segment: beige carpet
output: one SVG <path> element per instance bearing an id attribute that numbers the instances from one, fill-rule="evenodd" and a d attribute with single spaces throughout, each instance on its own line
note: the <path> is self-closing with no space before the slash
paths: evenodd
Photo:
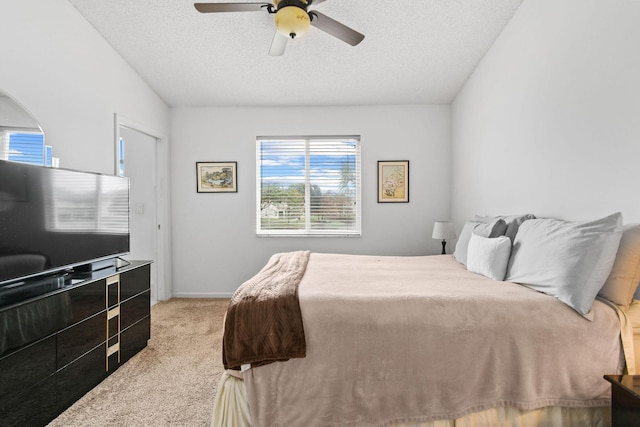
<path id="1" fill-rule="evenodd" d="M 96 426 L 209 426 L 213 401 L 218 380 L 223 370 L 221 357 L 222 321 L 229 299 L 172 299 L 154 305 L 151 310 L 151 337 L 147 347 L 127 362 L 52 422 L 49 427 Z"/>

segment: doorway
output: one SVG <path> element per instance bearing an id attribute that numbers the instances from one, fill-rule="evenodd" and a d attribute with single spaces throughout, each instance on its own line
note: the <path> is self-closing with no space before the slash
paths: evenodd
<path id="1" fill-rule="evenodd" d="M 118 124 L 117 140 L 117 174 L 128 177 L 130 182 L 129 216 L 130 238 L 130 253 L 123 258 L 130 260 L 147 260 L 154 261 L 151 265 L 151 298 L 152 304 L 158 301 L 158 267 L 159 263 L 158 238 L 159 221 L 158 216 L 158 198 L 157 178 L 158 172 L 157 161 L 158 139 L 144 132 L 122 124 Z"/>

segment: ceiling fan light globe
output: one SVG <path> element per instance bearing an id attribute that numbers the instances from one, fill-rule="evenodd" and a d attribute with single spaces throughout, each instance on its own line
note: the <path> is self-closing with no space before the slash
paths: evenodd
<path id="1" fill-rule="evenodd" d="M 280 9 L 276 12 L 275 20 L 276 26 L 279 32 L 291 38 L 303 36 L 308 31 L 311 22 L 309 16 L 305 10 L 295 6 L 287 6 Z"/>

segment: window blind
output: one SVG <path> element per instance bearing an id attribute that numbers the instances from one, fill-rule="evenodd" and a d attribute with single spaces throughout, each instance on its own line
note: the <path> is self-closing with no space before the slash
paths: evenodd
<path id="1" fill-rule="evenodd" d="M 257 235 L 361 235 L 360 185 L 360 139 L 354 136 L 338 137 L 258 137 L 257 142 Z"/>
<path id="2" fill-rule="evenodd" d="M 41 133 L 25 132 L 3 132 L 3 138 L 8 138 L 8 144 L 4 143 L 0 145 L 3 147 L 8 147 L 8 152 L 2 154 L 2 158 L 12 161 L 40 165 L 45 165 L 45 154 L 44 135 Z"/>

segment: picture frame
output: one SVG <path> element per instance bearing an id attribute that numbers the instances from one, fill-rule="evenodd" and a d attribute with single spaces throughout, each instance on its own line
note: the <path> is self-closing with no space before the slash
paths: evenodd
<path id="1" fill-rule="evenodd" d="M 396 161 L 378 161 L 378 203 L 409 203 L 409 160 L 398 160 Z"/>
<path id="2" fill-rule="evenodd" d="M 196 162 L 197 188 L 197 193 L 235 193 L 238 191 L 237 180 L 237 162 L 233 161 L 229 162 L 216 162 Z"/>

